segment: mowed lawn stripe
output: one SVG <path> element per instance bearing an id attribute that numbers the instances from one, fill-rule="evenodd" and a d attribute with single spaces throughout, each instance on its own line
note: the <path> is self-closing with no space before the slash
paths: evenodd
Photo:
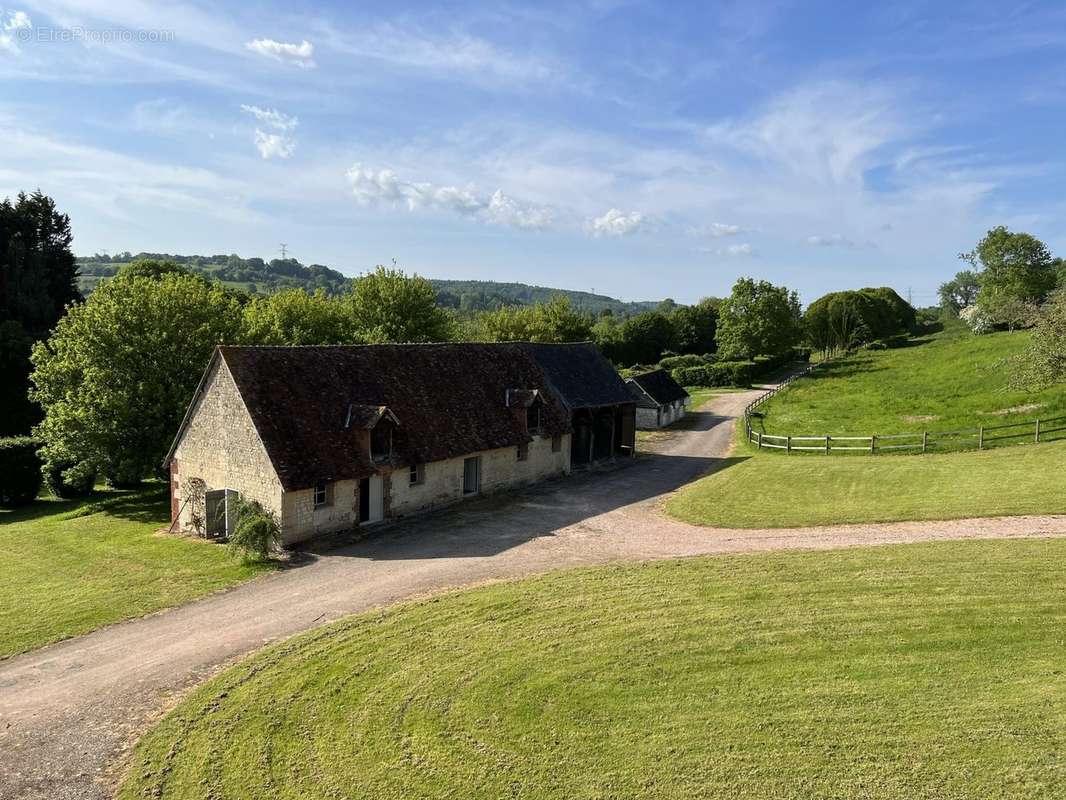
<path id="1" fill-rule="evenodd" d="M 135 493 L 102 493 L 86 501 L 42 500 L 27 508 L 0 512 L 0 545 L 5 557 L 0 563 L 0 657 L 9 656 L 112 623 L 171 607 L 253 577 L 272 567 L 268 565 L 245 565 L 232 558 L 221 545 L 154 534 L 169 523 L 169 507 L 164 489 Z"/>
<path id="2" fill-rule="evenodd" d="M 1032 446 L 948 454 L 852 456 L 791 456 L 772 454 L 740 455 L 725 468 L 683 488 L 666 503 L 667 513 L 690 524 L 731 528 L 763 528 L 1020 515 L 1066 513 L 1066 441 Z"/>
<path id="3" fill-rule="evenodd" d="M 837 551 L 717 558 L 578 570 L 456 593 L 351 619 L 267 649 L 198 689 L 140 742 L 120 797 L 377 798 L 465 797 L 668 798 L 1019 798 L 1060 796 L 1066 788 L 1061 742 L 1066 732 L 1066 681 L 1062 653 L 1066 543 L 1058 539 L 943 543 Z"/>

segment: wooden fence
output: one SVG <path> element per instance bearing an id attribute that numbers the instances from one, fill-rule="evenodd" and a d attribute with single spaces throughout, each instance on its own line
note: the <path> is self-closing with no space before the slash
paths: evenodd
<path id="1" fill-rule="evenodd" d="M 744 420 L 747 439 L 759 447 L 784 451 L 819 452 L 824 454 L 858 452 L 873 454 L 891 452 L 925 453 L 934 450 L 985 449 L 998 443 L 1028 439 L 1034 443 L 1066 439 L 1066 416 L 1038 419 L 950 431 L 930 431 L 860 436 L 806 435 L 802 436 L 769 434 L 754 430 L 751 420 L 753 416 L 759 416 L 758 407 L 800 378 L 808 375 L 819 366 L 813 365 L 800 373 L 792 376 L 778 386 L 765 392 L 745 408 Z"/>

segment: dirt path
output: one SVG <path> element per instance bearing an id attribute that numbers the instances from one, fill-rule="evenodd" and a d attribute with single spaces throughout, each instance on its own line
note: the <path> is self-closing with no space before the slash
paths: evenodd
<path id="1" fill-rule="evenodd" d="M 668 519 L 658 511 L 665 495 L 720 464 L 731 448 L 732 422 L 754 393 L 725 394 L 686 420 L 683 432 L 655 444 L 656 452 L 622 469 L 578 475 L 505 497 L 483 499 L 387 529 L 358 543 L 310 556 L 306 564 L 172 610 L 113 626 L 0 663 L 0 798 L 107 798 L 113 766 L 122 762 L 135 737 L 181 693 L 227 663 L 269 642 L 352 613 L 450 587 L 579 565 L 684 556 L 836 547 L 949 539 L 1066 535 L 1066 516 L 848 526 L 791 530 L 721 530 L 693 527 Z"/>

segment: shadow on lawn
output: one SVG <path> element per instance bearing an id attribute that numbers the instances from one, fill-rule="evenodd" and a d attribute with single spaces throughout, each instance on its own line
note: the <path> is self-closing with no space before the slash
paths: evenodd
<path id="1" fill-rule="evenodd" d="M 4 511 L 0 515 L 0 526 L 30 522 L 47 517 L 68 520 L 76 519 L 98 513 L 104 513 L 127 521 L 164 524 L 168 519 L 167 488 L 163 485 L 155 484 L 143 489 L 131 490 L 97 491 L 85 498 L 67 499 L 40 498 L 31 505 Z"/>

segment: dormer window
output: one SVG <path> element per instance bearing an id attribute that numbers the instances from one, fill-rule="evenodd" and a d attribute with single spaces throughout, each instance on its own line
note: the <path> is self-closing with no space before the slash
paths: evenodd
<path id="1" fill-rule="evenodd" d="M 538 432 L 541 428 L 542 405 L 538 397 L 526 410 L 526 421 L 527 431 L 531 433 Z"/>
<path id="2" fill-rule="evenodd" d="M 392 439 L 393 427 L 387 420 L 381 420 L 371 431 L 371 458 L 375 461 L 385 461 L 392 457 Z"/>

